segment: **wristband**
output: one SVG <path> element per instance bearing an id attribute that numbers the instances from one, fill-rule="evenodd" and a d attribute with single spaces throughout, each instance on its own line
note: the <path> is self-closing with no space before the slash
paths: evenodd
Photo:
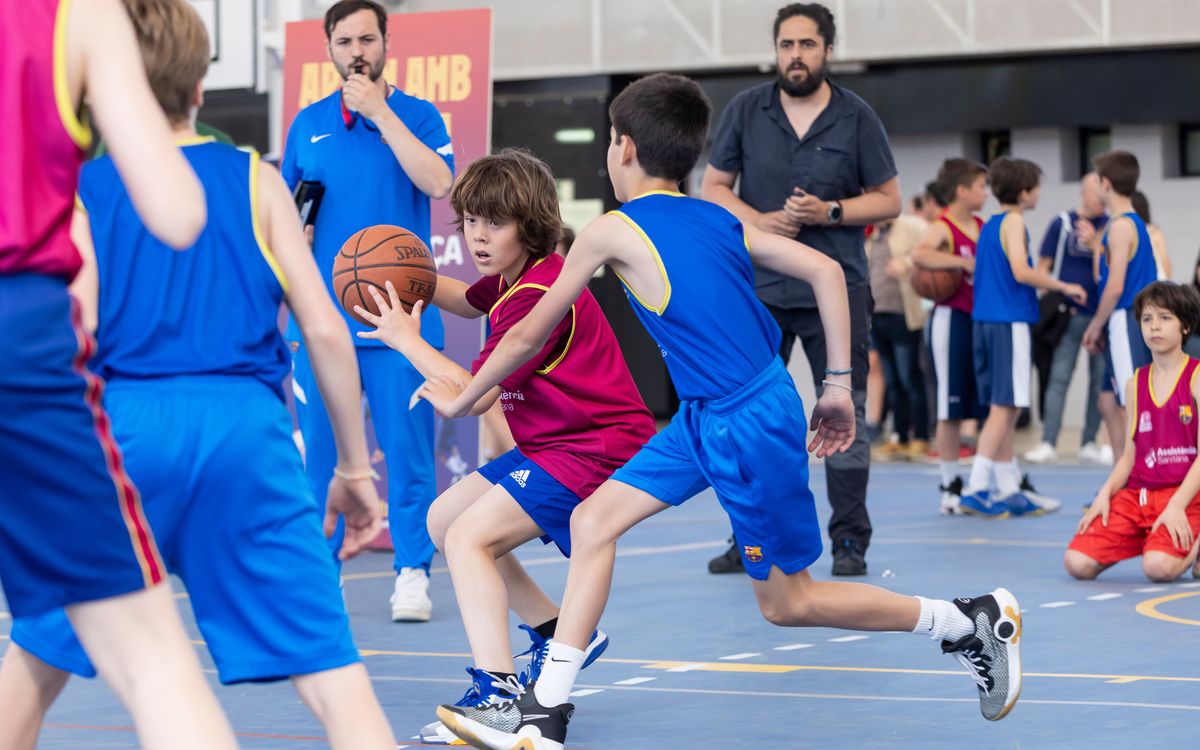
<path id="1" fill-rule="evenodd" d="M 363 471 L 355 472 L 348 472 L 338 467 L 334 467 L 334 475 L 339 478 L 349 481 L 354 481 L 367 479 L 378 480 L 379 476 L 374 470 L 369 468 Z"/>
<path id="2" fill-rule="evenodd" d="M 830 376 L 840 376 L 851 375 L 853 371 L 853 368 L 842 370 L 836 370 L 825 368 L 824 374 Z"/>
<path id="3" fill-rule="evenodd" d="M 832 382 L 828 380 L 823 380 L 822 384 L 826 386 L 830 386 L 844 389 L 849 392 L 853 394 L 853 389 L 849 386 L 839 383 Z"/>

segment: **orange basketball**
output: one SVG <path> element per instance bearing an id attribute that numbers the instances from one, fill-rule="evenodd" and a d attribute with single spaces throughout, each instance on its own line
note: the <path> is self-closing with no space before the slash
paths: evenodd
<path id="1" fill-rule="evenodd" d="M 917 294 L 938 303 L 943 302 L 955 294 L 961 286 L 963 279 L 962 271 L 955 269 L 929 269 L 914 265 L 911 272 L 910 279 L 912 287 Z"/>
<path id="2" fill-rule="evenodd" d="M 406 229 L 390 225 L 377 225 L 360 230 L 346 241 L 335 258 L 332 276 L 334 294 L 345 310 L 358 321 L 367 324 L 352 309 L 357 305 L 376 315 L 379 311 L 368 289 L 375 288 L 387 299 L 386 281 L 391 281 L 406 312 L 410 312 L 418 300 L 423 300 L 426 306 L 431 302 L 437 282 L 436 264 L 431 253 L 422 240 Z"/>

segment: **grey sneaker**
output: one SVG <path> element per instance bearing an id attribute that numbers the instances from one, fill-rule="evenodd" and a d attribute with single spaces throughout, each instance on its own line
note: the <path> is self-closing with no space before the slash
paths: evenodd
<path id="1" fill-rule="evenodd" d="M 944 641 L 942 647 L 944 653 L 952 654 L 971 674 L 977 684 L 982 716 L 991 721 L 1002 719 L 1012 710 L 1020 696 L 1022 677 L 1019 646 L 1022 633 L 1020 608 L 1016 598 L 1004 588 L 999 588 L 987 595 L 974 598 L 958 598 L 953 602 L 975 625 L 975 632 L 954 642 Z"/>

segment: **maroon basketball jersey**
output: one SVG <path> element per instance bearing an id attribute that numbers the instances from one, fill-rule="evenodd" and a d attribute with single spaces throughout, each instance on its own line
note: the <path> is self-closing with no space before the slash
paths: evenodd
<path id="1" fill-rule="evenodd" d="M 970 235 L 947 214 L 943 214 L 938 220 L 948 231 L 948 237 L 952 253 L 959 256 L 975 258 L 977 239 L 984 222 L 978 217 L 973 216 L 974 228 L 974 236 Z M 964 274 L 963 282 L 955 293 L 939 305 L 957 309 L 969 315 L 973 312 L 973 278 L 969 275 Z"/>
<path id="2" fill-rule="evenodd" d="M 90 131 L 78 120 L 68 89 L 66 33 L 71 0 L 30 0 L 0 3 L 0 122 L 5 123 L 0 145 L 0 273 L 31 272 L 72 278 L 80 267 L 80 258 L 70 239 L 69 230 L 79 169 L 91 139 Z"/>
<path id="3" fill-rule="evenodd" d="M 1170 391 L 1160 401 L 1154 392 L 1151 377 L 1153 365 L 1138 368 L 1135 374 L 1134 423 L 1131 427 L 1134 449 L 1134 462 L 1127 485 L 1131 489 L 1155 489 L 1180 485 L 1197 456 L 1197 428 L 1196 419 L 1197 405 L 1192 395 L 1191 389 L 1200 361 L 1189 356 Z"/>

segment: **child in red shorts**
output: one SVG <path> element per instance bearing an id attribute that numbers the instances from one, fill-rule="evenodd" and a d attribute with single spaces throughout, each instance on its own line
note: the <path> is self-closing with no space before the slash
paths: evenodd
<path id="1" fill-rule="evenodd" d="M 1075 578 L 1089 580 L 1119 561 L 1141 555 L 1143 571 L 1153 582 L 1173 581 L 1196 562 L 1200 522 L 1200 462 L 1196 461 L 1198 445 L 1197 417 L 1200 400 L 1200 361 L 1183 354 L 1182 343 L 1200 322 L 1200 295 L 1190 286 L 1161 281 L 1150 284 L 1137 295 L 1133 305 L 1144 339 L 1152 354 L 1152 364 L 1139 368 L 1126 386 L 1126 406 L 1129 426 L 1125 450 L 1079 525 L 1064 558 L 1065 569 Z M 1200 577 L 1200 564 L 1193 569 L 1193 577 Z"/>

